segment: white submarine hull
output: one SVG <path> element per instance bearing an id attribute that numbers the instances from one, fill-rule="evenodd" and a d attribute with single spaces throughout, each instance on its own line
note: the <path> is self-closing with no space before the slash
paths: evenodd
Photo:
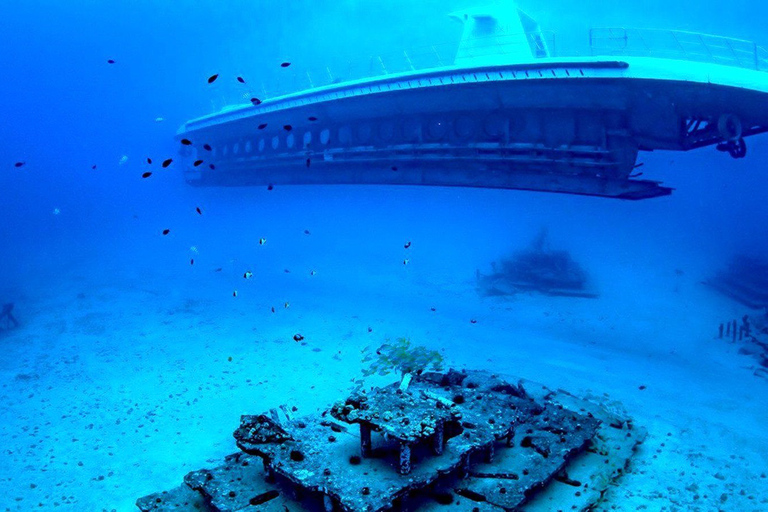
<path id="1" fill-rule="evenodd" d="M 639 179 L 634 171 L 639 151 L 667 150 L 686 151 L 713 145 L 739 159 L 747 154 L 744 138 L 768 131 L 768 72 L 711 63 L 647 57 L 561 59 L 546 58 L 514 64 L 466 67 L 454 66 L 336 84 L 271 99 L 257 105 L 245 105 L 187 122 L 178 132 L 178 138 L 189 138 L 194 145 L 185 147 L 185 179 L 192 185 L 221 186 L 312 184 L 384 184 L 477 187 L 543 191 L 629 199 L 644 199 L 671 194 L 672 189 L 654 181 Z M 211 151 L 202 149 L 203 142 L 211 146 Z M 202 158 L 204 165 L 192 166 Z"/>

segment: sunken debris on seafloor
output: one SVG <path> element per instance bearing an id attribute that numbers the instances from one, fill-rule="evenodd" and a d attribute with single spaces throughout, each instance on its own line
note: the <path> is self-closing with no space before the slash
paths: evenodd
<path id="1" fill-rule="evenodd" d="M 633 425 L 632 421 L 561 391 L 522 381 L 514 385 L 490 373 L 449 371 L 445 373 L 431 372 L 414 376 L 411 382 L 379 388 L 359 389 L 321 414 L 291 418 L 287 407 L 265 415 L 244 415 L 234 436 L 241 451 L 226 457 L 219 467 L 190 472 L 179 487 L 140 498 L 136 505 L 143 511 L 320 511 L 373 512 L 393 509 L 431 511 L 453 503 L 463 511 L 511 511 L 590 510 L 613 481 L 623 473 L 636 446 L 645 438 L 644 430 Z"/>
<path id="2" fill-rule="evenodd" d="M 598 296 L 589 286 L 587 274 L 568 252 L 563 250 L 552 250 L 549 245 L 547 229 L 542 229 L 528 249 L 519 251 L 511 257 L 491 264 L 493 271 L 489 274 L 483 274 L 477 270 L 477 283 L 479 292 L 485 296 L 508 295 L 529 291 L 556 296 L 568 296 L 593 298 Z"/>
<path id="3" fill-rule="evenodd" d="M 758 257 L 743 255 L 736 255 L 728 266 L 705 283 L 714 288 L 721 293 L 748 307 L 755 309 L 760 309 L 768 307 L 768 261 Z"/>
<path id="4" fill-rule="evenodd" d="M 745 314 L 739 320 L 735 319 L 720 323 L 718 330 L 718 338 L 726 340 L 739 346 L 738 353 L 749 356 L 754 359 L 756 363 L 749 367 L 755 376 L 768 379 L 768 309 L 764 309 L 762 313 L 754 315 Z"/>

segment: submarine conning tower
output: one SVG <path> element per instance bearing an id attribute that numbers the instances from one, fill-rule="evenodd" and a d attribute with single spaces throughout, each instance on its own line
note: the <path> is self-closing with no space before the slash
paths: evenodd
<path id="1" fill-rule="evenodd" d="M 338 66 L 349 73 L 337 72 L 331 62 L 319 72 L 292 63 L 293 81 L 281 77 L 281 84 L 291 83 L 290 91 L 268 86 L 248 92 L 255 97 L 251 104 L 228 106 L 219 112 L 186 122 L 177 133 L 195 144 L 184 147 L 186 181 L 194 185 L 224 186 L 314 184 L 361 184 L 451 186 L 518 189 L 641 200 L 670 194 L 673 188 L 640 177 L 638 156 L 647 150 L 691 151 L 710 146 L 737 159 L 747 156 L 746 138 L 768 131 L 768 53 L 753 42 L 692 32 L 620 28 L 595 28 L 584 34 L 582 47 L 568 48 L 556 43 L 556 34 L 542 30 L 533 18 L 508 2 L 449 14 L 463 25 L 460 39 L 444 44 L 369 58 L 368 67 Z"/>

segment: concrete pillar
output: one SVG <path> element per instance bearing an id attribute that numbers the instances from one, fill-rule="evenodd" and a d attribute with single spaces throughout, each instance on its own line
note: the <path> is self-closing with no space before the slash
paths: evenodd
<path id="1" fill-rule="evenodd" d="M 440 455 L 443 453 L 444 437 L 444 427 L 442 423 L 439 423 L 436 427 L 434 436 L 433 437 L 433 451 L 435 455 Z"/>
<path id="2" fill-rule="evenodd" d="M 371 426 L 365 423 L 360 423 L 361 452 L 361 457 L 364 458 L 370 457 L 372 451 L 371 432 Z"/>
<path id="3" fill-rule="evenodd" d="M 406 442 L 400 442 L 400 466 L 399 470 L 401 475 L 405 475 L 411 473 L 411 449 L 410 445 Z"/>

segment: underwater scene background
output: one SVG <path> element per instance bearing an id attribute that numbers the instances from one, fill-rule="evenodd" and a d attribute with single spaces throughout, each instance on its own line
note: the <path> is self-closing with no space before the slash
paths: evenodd
<path id="1" fill-rule="evenodd" d="M 0 113 L 0 304 L 12 304 L 12 315 L 0 319 L 0 510 L 130 511 L 139 497 L 176 486 L 187 472 L 215 464 L 236 449 L 231 435 L 243 414 L 257 414 L 286 404 L 305 414 L 320 412 L 347 395 L 363 375 L 365 351 L 400 338 L 441 353 L 447 367 L 475 369 L 536 382 L 626 413 L 649 434 L 595 510 L 768 510 L 768 381 L 755 354 L 717 335 L 720 324 L 744 317 L 763 318 L 765 311 L 740 304 L 705 284 L 740 254 L 764 260 L 768 251 L 767 136 L 750 137 L 748 157 L 737 161 L 709 147 L 691 152 L 640 152 L 645 177 L 676 189 L 669 197 L 631 201 L 510 190 L 396 186 L 193 187 L 185 183 L 177 161 L 162 169 L 161 162 L 178 157 L 177 130 L 184 122 L 261 94 L 260 83 L 279 88 L 282 61 L 299 70 L 338 66 L 385 52 L 459 40 L 461 26 L 446 15 L 483 1 L 199 1 L 71 2 L 30 0 L 5 6 L 0 34 Z M 580 2 L 519 0 L 518 6 L 577 49 L 590 27 L 627 26 L 697 31 L 767 43 L 768 5 L 742 0 L 724 4 L 711 1 Z M 478 274 L 490 274 L 495 263 L 528 248 L 544 229 L 551 247 L 565 251 L 584 269 L 596 297 L 479 293 Z M 396 379 L 391 375 L 366 378 L 366 385 L 386 385 Z"/>

